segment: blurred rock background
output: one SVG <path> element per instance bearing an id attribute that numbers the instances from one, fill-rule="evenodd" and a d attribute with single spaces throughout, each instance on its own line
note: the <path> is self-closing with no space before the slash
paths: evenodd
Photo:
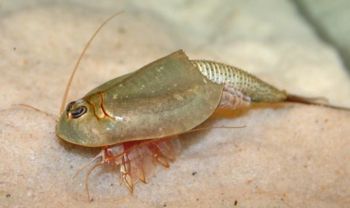
<path id="1" fill-rule="evenodd" d="M 349 11 L 350 9 L 350 5 L 348 1 L 344 0 L 339 0 L 331 1 L 323 0 L 319 1 L 315 0 L 295 0 L 295 4 L 302 15 L 305 19 L 322 39 L 337 49 L 340 55 L 348 70 L 350 70 L 350 36 L 348 35 L 350 31 L 350 27 L 348 25 L 348 21 L 350 17 Z"/>

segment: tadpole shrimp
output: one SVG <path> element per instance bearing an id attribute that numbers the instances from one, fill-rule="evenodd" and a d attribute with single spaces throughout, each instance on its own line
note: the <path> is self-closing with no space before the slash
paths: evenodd
<path id="1" fill-rule="evenodd" d="M 179 135 L 201 129 L 197 127 L 204 122 L 219 108 L 236 109 L 246 107 L 253 103 L 296 102 L 308 104 L 324 105 L 316 99 L 292 95 L 283 90 L 281 90 L 238 68 L 221 63 L 203 60 L 190 60 L 182 50 L 177 51 L 145 66 L 138 70 L 109 81 L 87 93 L 84 97 L 69 103 L 66 107 L 66 101 L 73 78 L 86 51 L 93 40 L 102 27 L 114 17 L 120 14 L 119 12 L 106 19 L 98 28 L 86 44 L 76 64 L 67 84 L 61 107 L 61 115 L 56 127 L 56 136 L 70 143 L 85 147 L 97 147 L 103 149 L 89 164 L 99 161 L 89 169 L 85 179 L 85 184 L 89 199 L 91 199 L 88 186 L 88 177 L 93 170 L 102 165 L 111 165 L 119 168 L 122 180 L 130 191 L 134 191 L 134 185 L 137 181 L 146 182 L 156 163 L 169 168 L 170 162 L 174 161 L 181 148 L 178 138 Z"/>

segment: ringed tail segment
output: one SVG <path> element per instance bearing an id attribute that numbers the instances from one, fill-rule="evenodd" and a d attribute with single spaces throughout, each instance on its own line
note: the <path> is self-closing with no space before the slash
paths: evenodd
<path id="1" fill-rule="evenodd" d="M 316 97 L 312 98 L 289 94 L 285 90 L 280 90 L 256 77 L 253 75 L 238 68 L 218 62 L 202 60 L 191 60 L 192 64 L 197 67 L 198 70 L 211 81 L 218 84 L 224 84 L 226 89 L 230 95 L 228 101 L 223 95 L 225 106 L 227 102 L 236 102 L 236 104 L 229 106 L 236 108 L 240 104 L 239 102 L 246 102 L 247 105 L 251 102 L 264 102 L 268 103 L 279 102 L 290 102 L 322 106 L 340 110 L 345 110 L 350 111 L 350 108 L 329 105 L 327 99 L 320 97 Z M 237 99 L 239 104 L 237 106 Z"/>
<path id="2" fill-rule="evenodd" d="M 221 84 L 225 84 L 225 86 L 235 90 L 239 92 L 250 99 L 251 102 L 282 102 L 287 100 L 288 96 L 286 92 L 278 89 L 267 83 L 261 80 L 253 75 L 238 68 L 225 64 L 212 61 L 200 60 L 191 60 L 192 63 L 198 68 L 200 72 L 210 80 L 216 83 Z"/>

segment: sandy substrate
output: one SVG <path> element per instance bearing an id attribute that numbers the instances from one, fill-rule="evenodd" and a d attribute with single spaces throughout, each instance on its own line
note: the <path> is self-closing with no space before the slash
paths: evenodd
<path id="1" fill-rule="evenodd" d="M 182 137 L 183 151 L 169 169 L 159 168 L 147 185 L 138 184 L 133 196 L 121 185 L 117 175 L 106 169 L 99 170 L 91 176 L 90 185 L 94 203 L 87 203 L 82 174 L 72 179 L 79 166 L 90 160 L 98 151 L 66 144 L 55 137 L 55 119 L 43 113 L 13 104 L 25 103 L 57 116 L 66 80 L 85 42 L 104 18 L 121 9 L 126 10 L 101 32 L 84 59 L 72 88 L 70 99 L 81 97 L 90 89 L 114 77 L 134 70 L 160 57 L 182 48 L 193 58 L 203 58 L 221 61 L 244 68 L 273 84 L 296 94 L 327 97 L 334 104 L 350 107 L 350 81 L 335 51 L 320 41 L 298 15 L 293 6 L 288 1 L 270 0 L 261 4 L 244 1 L 223 6 L 213 1 L 164 3 L 154 1 L 141 5 L 136 1 L 110 1 L 97 5 L 91 1 L 64 1 L 54 4 L 43 1 L 22 2 L 14 1 L 1 3 L 0 22 L 0 92 L 0 207 L 80 207 L 84 205 L 89 207 L 224 207 L 347 207 L 350 203 L 350 141 L 350 112 L 319 107 L 291 104 L 261 106 L 245 111 L 218 114 L 208 125 L 247 126 L 240 129 L 215 129 L 200 133 L 193 133 Z"/>

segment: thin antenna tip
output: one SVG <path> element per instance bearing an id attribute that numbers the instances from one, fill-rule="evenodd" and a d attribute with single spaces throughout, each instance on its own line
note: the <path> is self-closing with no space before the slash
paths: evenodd
<path id="1" fill-rule="evenodd" d="M 61 115 L 64 110 L 71 85 L 72 81 L 79 66 L 81 61 L 90 45 L 100 30 L 111 20 L 115 17 L 124 12 L 123 10 L 121 11 L 119 11 L 113 14 L 102 22 L 99 27 L 98 27 L 85 45 L 75 65 L 67 83 L 62 101 L 60 111 Z"/>

